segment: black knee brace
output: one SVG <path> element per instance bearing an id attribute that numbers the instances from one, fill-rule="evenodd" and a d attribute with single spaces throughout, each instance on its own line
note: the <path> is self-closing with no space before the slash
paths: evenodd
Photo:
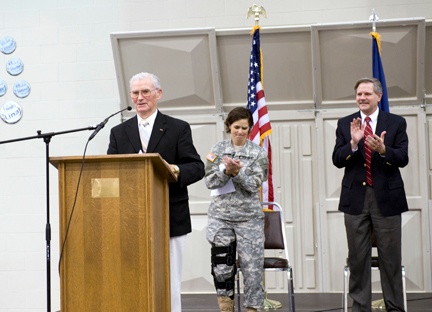
<path id="1" fill-rule="evenodd" d="M 211 254 L 212 269 L 211 273 L 214 278 L 214 284 L 217 289 L 224 289 L 228 292 L 232 289 L 234 294 L 235 279 L 236 269 L 236 242 L 234 241 L 228 246 L 217 247 L 212 243 Z M 225 281 L 220 281 L 216 280 L 215 276 L 214 269 L 218 264 L 225 264 L 228 266 L 233 266 L 232 274 L 230 278 L 223 280 Z M 218 256 L 222 254 L 224 256 Z"/>

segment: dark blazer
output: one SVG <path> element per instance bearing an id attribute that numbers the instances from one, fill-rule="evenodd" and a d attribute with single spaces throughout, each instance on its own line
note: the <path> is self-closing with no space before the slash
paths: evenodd
<path id="1" fill-rule="evenodd" d="M 169 183 L 170 235 L 171 237 L 183 235 L 192 232 L 189 205 L 189 200 L 187 186 L 202 179 L 204 175 L 204 165 L 193 144 L 190 125 L 187 122 L 165 115 L 158 111 L 150 138 L 147 150 L 148 153 L 159 153 L 164 160 L 171 164 L 176 164 L 180 170 L 180 174 L 177 182 Z M 134 117 L 112 128 L 110 135 L 110 141 L 107 154 L 127 154 L 138 153 L 142 148 L 139 134 L 137 117 Z"/>
<path id="2" fill-rule="evenodd" d="M 405 167 L 408 163 L 408 137 L 406 131 L 407 126 L 404 118 L 400 116 L 382 111 L 380 109 L 375 133 L 380 136 L 383 131 L 387 131 L 384 140 L 386 148 L 385 157 L 380 156 L 378 152 L 373 152 L 371 166 L 373 181 L 373 186 L 379 209 L 384 216 L 389 216 L 396 215 L 408 210 L 408 207 L 403 182 L 399 168 Z M 345 168 L 341 191 L 339 206 L 339 210 L 346 213 L 354 215 L 360 214 L 363 210 L 366 185 L 365 151 L 363 138 L 359 143 L 357 151 L 352 152 L 350 142 L 351 138 L 350 127 L 350 123 L 354 118 L 361 117 L 359 112 L 343 118 L 338 121 L 336 133 L 336 142 L 332 156 L 333 164 L 339 168 Z"/>

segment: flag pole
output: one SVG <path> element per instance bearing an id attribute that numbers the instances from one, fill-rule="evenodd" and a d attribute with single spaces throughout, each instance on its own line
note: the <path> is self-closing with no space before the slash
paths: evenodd
<path id="1" fill-rule="evenodd" d="M 372 14 L 369 18 L 370 21 L 372 21 L 372 32 L 376 32 L 376 23 L 379 19 L 379 18 L 376 13 L 375 10 L 375 9 L 372 10 Z"/>
<path id="2" fill-rule="evenodd" d="M 372 21 L 372 31 L 371 35 L 374 36 L 377 41 L 378 48 L 379 52 L 381 51 L 380 38 L 379 34 L 376 31 L 376 23 L 379 19 L 375 11 L 375 9 L 372 9 L 372 14 L 369 18 L 370 21 Z M 384 299 L 380 299 L 372 301 L 371 307 L 374 309 L 380 309 L 378 310 L 385 309 L 385 306 Z"/>
<path id="3" fill-rule="evenodd" d="M 255 30 L 260 29 L 259 22 L 260 18 L 260 14 L 261 15 L 267 18 L 267 15 L 265 10 L 264 7 L 259 5 L 254 4 L 248 8 L 247 17 L 248 18 L 252 16 L 253 15 L 254 17 L 255 25 L 253 28 L 251 33 L 254 34 Z M 267 295 L 267 291 L 265 289 L 265 276 L 263 273 L 263 285 L 265 292 L 264 304 L 263 305 L 264 310 L 275 309 L 282 307 L 282 306 L 281 302 L 274 300 L 268 299 Z M 260 59 L 262 58 L 261 52 L 260 54 Z M 262 60 L 260 60 L 260 63 L 262 66 Z M 262 73 L 260 73 L 261 77 L 262 79 Z"/>
<path id="4" fill-rule="evenodd" d="M 372 21 L 372 31 L 370 34 L 376 39 L 378 47 L 379 52 L 381 52 L 381 47 L 380 36 L 376 31 L 376 23 L 379 19 L 378 15 L 376 14 L 375 9 L 372 9 L 372 15 L 370 15 L 369 20 Z"/>
<path id="5" fill-rule="evenodd" d="M 372 14 L 369 18 L 370 21 L 372 21 L 372 32 L 369 33 L 372 37 L 372 73 L 373 77 L 377 79 L 381 82 L 382 88 L 382 97 L 379 103 L 379 108 L 384 111 L 388 112 L 390 111 L 388 97 L 387 86 L 381 56 L 381 38 L 380 34 L 376 31 L 376 24 L 379 18 L 373 8 Z"/>
<path id="6" fill-rule="evenodd" d="M 372 21 L 372 31 L 370 34 L 376 39 L 378 47 L 379 52 L 381 52 L 381 39 L 379 34 L 377 33 L 376 28 L 376 23 L 379 19 L 378 15 L 376 14 L 375 9 L 372 9 L 372 15 L 370 15 L 369 20 Z"/>

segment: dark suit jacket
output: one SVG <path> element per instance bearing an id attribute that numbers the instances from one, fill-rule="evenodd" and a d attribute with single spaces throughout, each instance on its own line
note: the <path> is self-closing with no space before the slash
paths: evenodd
<path id="1" fill-rule="evenodd" d="M 385 157 L 380 156 L 378 152 L 373 152 L 371 166 L 373 181 L 373 186 L 379 209 L 384 216 L 396 215 L 408 210 L 407 202 L 404 187 L 399 168 L 404 167 L 408 164 L 408 137 L 406 131 L 406 122 L 403 117 L 382 111 L 379 111 L 378 119 L 375 133 L 380 136 L 383 130 L 387 132 L 384 139 L 386 150 Z M 352 152 L 350 142 L 351 138 L 350 127 L 350 122 L 355 118 L 360 117 L 360 111 L 349 116 L 342 118 L 338 121 L 336 133 L 336 142 L 332 156 L 333 164 L 339 168 L 345 168 L 341 191 L 339 206 L 339 210 L 346 213 L 354 215 L 361 213 L 363 209 L 366 186 L 366 177 L 365 156 L 364 139 L 359 142 L 357 151 Z"/>
<path id="2" fill-rule="evenodd" d="M 147 150 L 148 153 L 159 153 L 164 160 L 171 164 L 176 164 L 180 170 L 180 174 L 177 182 L 169 183 L 170 233 L 171 237 L 183 235 L 191 232 L 191 223 L 189 207 L 189 201 L 187 186 L 202 179 L 204 175 L 204 165 L 193 144 L 190 125 L 187 122 L 165 115 L 158 111 L 150 138 Z M 142 148 L 139 134 L 137 117 L 134 117 L 112 128 L 110 135 L 110 141 L 107 154 L 127 154 L 138 153 Z"/>

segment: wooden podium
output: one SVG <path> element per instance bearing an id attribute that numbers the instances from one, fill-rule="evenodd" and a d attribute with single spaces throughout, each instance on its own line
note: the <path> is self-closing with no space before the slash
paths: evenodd
<path id="1" fill-rule="evenodd" d="M 175 181 L 176 177 L 158 154 L 129 154 L 119 155 L 86 156 L 77 196 L 75 195 L 82 164 L 82 157 L 51 157 L 49 162 L 58 169 L 60 210 L 60 251 L 66 236 L 65 245 L 60 265 L 61 312 L 108 311 L 170 312 L 169 241 L 169 218 L 168 181 Z"/>

